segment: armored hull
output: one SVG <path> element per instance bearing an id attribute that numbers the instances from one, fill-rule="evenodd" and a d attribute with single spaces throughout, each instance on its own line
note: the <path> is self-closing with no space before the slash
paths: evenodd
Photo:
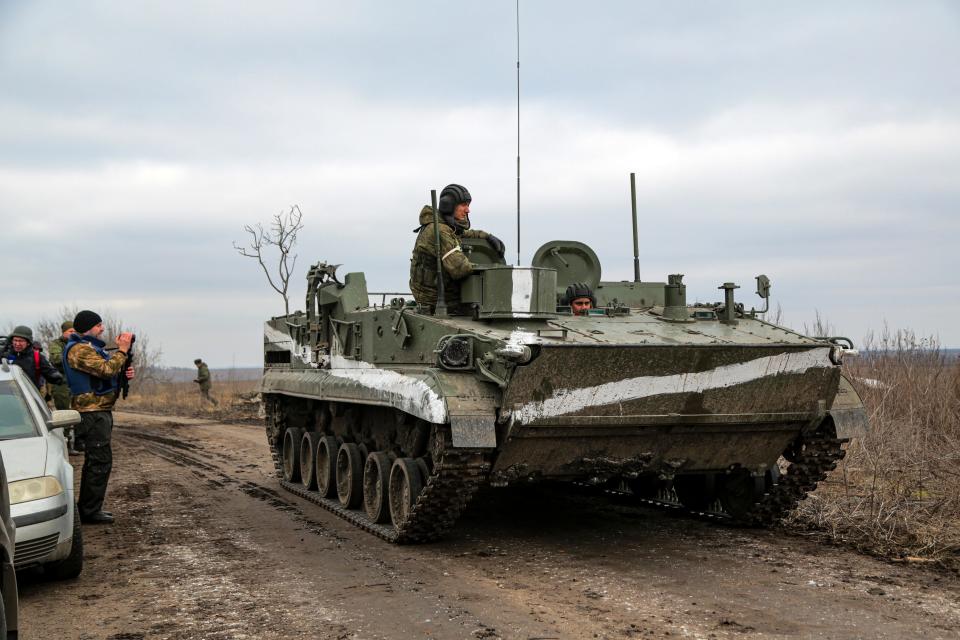
<path id="1" fill-rule="evenodd" d="M 432 541 L 450 528 L 478 488 L 550 479 L 629 487 L 638 497 L 670 496 L 692 509 L 716 508 L 732 521 L 753 525 L 772 524 L 816 486 L 843 455 L 842 443 L 867 425 L 861 403 L 842 374 L 843 347 L 834 341 L 807 337 L 770 323 L 732 303 L 688 307 L 671 283 L 605 283 L 595 278 L 599 309 L 578 317 L 557 306 L 557 275 L 571 277 L 548 264 L 524 269 L 495 265 L 479 269 L 462 287 L 465 315 L 441 317 L 402 298 L 371 305 L 363 274 L 353 272 L 340 283 L 320 264 L 308 276 L 307 310 L 266 322 L 263 391 L 267 407 L 267 435 L 282 485 L 392 542 Z M 578 243 L 560 244 L 578 250 L 560 261 L 569 266 L 584 251 Z"/>

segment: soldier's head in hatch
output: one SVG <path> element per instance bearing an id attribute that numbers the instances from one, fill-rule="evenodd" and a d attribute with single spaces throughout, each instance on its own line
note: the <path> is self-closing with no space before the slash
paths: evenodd
<path id="1" fill-rule="evenodd" d="M 463 228 L 470 228 L 469 220 L 470 206 L 472 198 L 468 190 L 463 186 L 456 184 L 449 184 L 442 190 L 439 198 L 438 207 L 440 215 L 446 218 L 451 219 L 459 226 Z"/>
<path id="2" fill-rule="evenodd" d="M 593 293 L 590 287 L 584 283 L 572 283 L 566 290 L 563 301 L 569 306 L 574 315 L 588 315 L 589 310 L 595 307 L 596 301 Z"/>

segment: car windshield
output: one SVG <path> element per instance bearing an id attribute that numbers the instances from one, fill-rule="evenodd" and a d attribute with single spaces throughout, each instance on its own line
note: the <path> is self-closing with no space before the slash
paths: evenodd
<path id="1" fill-rule="evenodd" d="M 0 440 L 12 439 L 37 436 L 38 432 L 34 418 L 28 407 L 26 399 L 14 380 L 1 380 L 0 385 Z"/>

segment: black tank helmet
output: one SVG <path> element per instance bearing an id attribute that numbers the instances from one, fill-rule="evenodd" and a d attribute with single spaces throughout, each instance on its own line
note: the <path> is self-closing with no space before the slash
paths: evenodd
<path id="1" fill-rule="evenodd" d="M 585 283 L 578 283 L 570 284 L 567 288 L 562 301 L 564 305 L 570 305 L 573 300 L 580 298 L 589 298 L 593 306 L 596 307 L 596 299 L 590 287 Z"/>
<path id="2" fill-rule="evenodd" d="M 441 191 L 438 204 L 439 213 L 444 216 L 452 215 L 457 205 L 463 203 L 470 203 L 472 198 L 468 190 L 463 186 L 456 184 L 449 184 Z"/>

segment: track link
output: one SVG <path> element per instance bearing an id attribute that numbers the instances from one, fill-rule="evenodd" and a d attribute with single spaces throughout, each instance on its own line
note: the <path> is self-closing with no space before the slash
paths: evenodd
<path id="1" fill-rule="evenodd" d="M 756 502 L 753 511 L 744 518 L 736 519 L 737 523 L 749 526 L 769 526 L 775 524 L 807 497 L 828 474 L 847 453 L 841 446 L 849 440 L 816 434 L 802 439 L 801 446 L 795 448 L 790 466 L 775 485 Z"/>

